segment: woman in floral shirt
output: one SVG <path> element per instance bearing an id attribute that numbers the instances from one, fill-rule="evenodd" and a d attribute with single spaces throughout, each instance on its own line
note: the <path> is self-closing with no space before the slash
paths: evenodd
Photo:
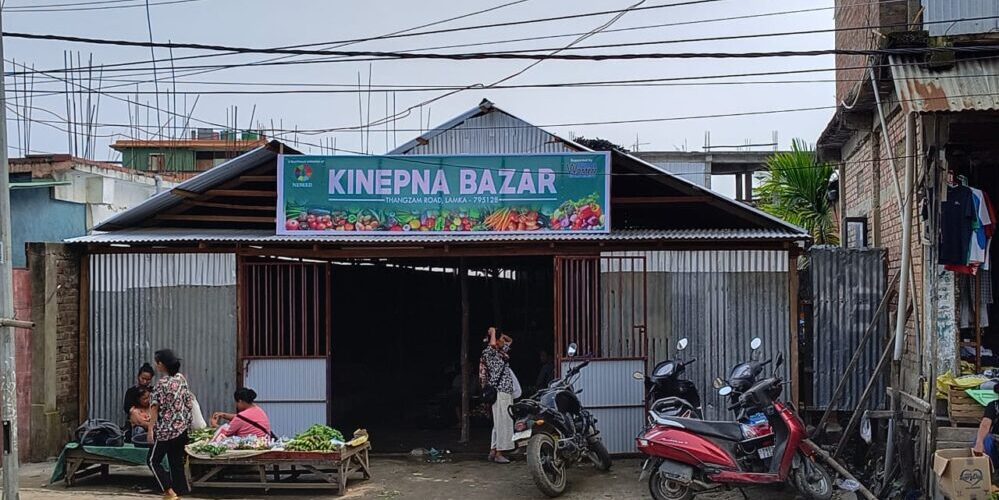
<path id="1" fill-rule="evenodd" d="M 180 359 L 170 350 L 162 350 L 155 353 L 156 370 L 164 376 L 152 388 L 149 434 L 153 443 L 150 449 L 147 462 L 164 494 L 164 499 L 170 500 L 178 498 L 178 493 L 185 494 L 190 493 L 185 464 L 185 447 L 188 443 L 188 432 L 192 423 L 192 412 L 194 400 L 185 377 L 180 372 Z M 164 456 L 168 460 L 170 468 L 168 473 L 162 465 Z"/>

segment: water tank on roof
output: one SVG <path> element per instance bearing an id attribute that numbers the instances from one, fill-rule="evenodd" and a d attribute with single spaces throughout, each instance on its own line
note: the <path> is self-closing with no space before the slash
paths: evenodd
<path id="1" fill-rule="evenodd" d="M 203 140 L 210 140 L 215 138 L 215 132 L 210 128 L 196 128 L 196 139 Z"/>

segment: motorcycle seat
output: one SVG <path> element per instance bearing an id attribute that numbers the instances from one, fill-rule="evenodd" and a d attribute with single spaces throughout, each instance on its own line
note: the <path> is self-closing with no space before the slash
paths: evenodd
<path id="1" fill-rule="evenodd" d="M 725 421 L 708 421 L 677 417 L 667 417 L 658 415 L 654 415 L 655 422 L 659 425 L 687 430 L 696 434 L 717 438 L 729 441 L 742 441 L 744 437 L 741 424 L 737 422 Z"/>

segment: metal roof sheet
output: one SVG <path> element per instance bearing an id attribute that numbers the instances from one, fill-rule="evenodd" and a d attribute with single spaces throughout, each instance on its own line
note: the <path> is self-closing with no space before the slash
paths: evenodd
<path id="1" fill-rule="evenodd" d="M 251 243 L 326 243 L 349 244 L 441 244 L 501 242 L 590 241 L 716 241 L 727 240 L 750 241 L 797 241 L 808 239 L 806 235 L 782 229 L 682 229 L 660 230 L 615 230 L 610 233 L 574 234 L 549 233 L 529 234 L 392 234 L 386 233 L 370 235 L 346 234 L 316 235 L 276 235 L 273 231 L 263 230 L 231 229 L 145 228 L 134 228 L 67 239 L 66 243 L 112 244 L 142 244 L 208 242 Z"/>
<path id="2" fill-rule="evenodd" d="M 277 154 L 276 149 L 268 146 L 280 143 L 273 142 L 257 148 L 234 158 L 183 182 L 174 188 L 200 194 L 221 183 L 234 178 L 266 161 L 276 158 Z M 142 222 L 160 212 L 179 204 L 184 198 L 175 194 L 168 190 L 157 194 L 138 205 L 106 220 L 93 229 L 100 231 L 112 230 L 137 224 Z"/>
<path id="3" fill-rule="evenodd" d="M 957 60 L 953 66 L 946 69 L 938 70 L 932 69 L 915 57 L 890 56 L 893 77 L 900 101 L 906 112 L 946 112 L 999 110 L 999 58 L 986 58 L 971 60 Z"/>

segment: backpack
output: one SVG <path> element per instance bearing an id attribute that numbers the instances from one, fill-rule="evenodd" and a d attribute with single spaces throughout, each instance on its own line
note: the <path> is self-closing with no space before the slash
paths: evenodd
<path id="1" fill-rule="evenodd" d="M 120 447 L 124 445 L 124 434 L 118 425 L 108 420 L 102 419 L 89 419 L 76 429 L 76 439 L 79 444 L 85 446 Z"/>

